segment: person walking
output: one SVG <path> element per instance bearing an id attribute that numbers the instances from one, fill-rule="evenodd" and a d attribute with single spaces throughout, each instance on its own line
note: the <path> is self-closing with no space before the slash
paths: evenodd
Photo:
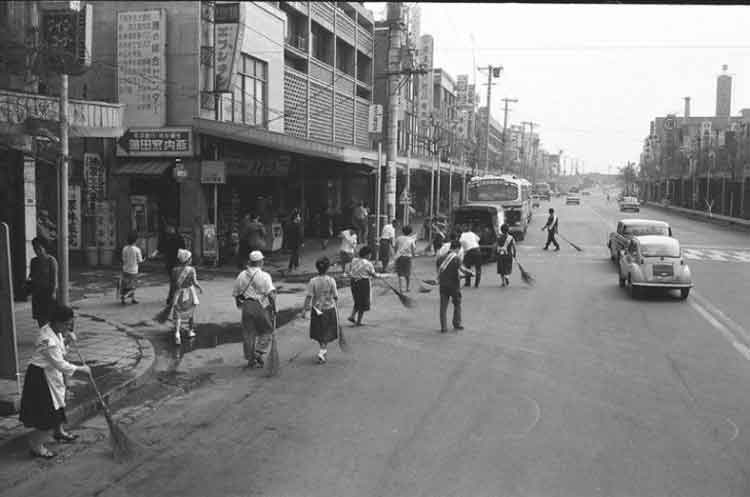
<path id="1" fill-rule="evenodd" d="M 475 224 L 473 231 L 468 224 L 464 226 L 464 230 L 459 239 L 460 244 L 464 254 L 463 261 L 464 266 L 469 269 L 473 268 L 473 273 L 475 276 L 475 289 L 479 286 L 481 278 L 482 264 L 482 256 L 480 246 L 480 238 L 477 234 L 478 228 Z M 471 287 L 472 272 L 464 272 L 465 276 L 465 287 Z"/>
<path id="2" fill-rule="evenodd" d="M 171 306 L 175 289 L 172 283 L 172 270 L 177 264 L 178 257 L 177 257 L 179 249 L 185 249 L 185 243 L 183 239 L 177 232 L 173 224 L 170 223 L 166 225 L 165 232 L 159 243 L 157 250 L 152 254 L 152 258 L 161 253 L 165 259 L 165 267 L 170 283 L 169 292 L 166 301 L 166 305 Z"/>
<path id="3" fill-rule="evenodd" d="M 348 273 L 352 261 L 358 244 L 358 233 L 356 228 L 352 228 L 347 230 L 343 230 L 340 234 L 341 241 L 339 253 L 340 263 L 342 270 L 345 274 Z"/>
<path id="4" fill-rule="evenodd" d="M 432 249 L 434 254 L 437 254 L 438 251 L 446 241 L 446 232 L 447 226 L 443 219 L 439 217 L 433 223 Z"/>
<path id="5" fill-rule="evenodd" d="M 137 287 L 139 270 L 139 264 L 143 262 L 143 258 L 140 248 L 136 245 L 137 235 L 134 231 L 128 234 L 127 243 L 122 250 L 122 271 L 120 283 L 120 296 L 122 305 L 126 304 L 126 299 L 130 298 L 133 305 L 138 303 L 135 297 L 135 291 Z"/>
<path id="6" fill-rule="evenodd" d="M 55 295 L 58 284 L 58 264 L 55 258 L 47 252 L 47 241 L 40 237 L 35 237 L 32 241 L 32 246 L 36 255 L 30 262 L 30 273 L 26 285 L 31 296 L 32 310 L 32 316 L 40 327 L 48 323 L 50 318 L 50 312 L 56 307 L 56 299 Z"/>
<path id="7" fill-rule="evenodd" d="M 560 247 L 555 237 L 558 230 L 559 221 L 557 216 L 555 214 L 553 208 L 549 208 L 549 216 L 545 225 L 541 229 L 542 231 L 547 230 L 547 240 L 543 250 L 547 250 L 551 242 L 555 247 L 555 251 L 559 251 Z"/>
<path id="8" fill-rule="evenodd" d="M 450 301 L 453 305 L 453 315 L 452 322 L 454 330 L 458 331 L 464 329 L 461 323 L 461 302 L 462 298 L 460 284 L 460 275 L 464 270 L 459 256 L 459 252 L 461 245 L 459 241 L 453 240 L 450 244 L 450 250 L 436 260 L 440 299 L 439 310 L 439 316 L 441 328 L 441 333 L 447 333 L 447 308 Z"/>
<path id="9" fill-rule="evenodd" d="M 363 243 L 366 243 L 367 239 L 368 229 L 367 223 L 368 215 L 368 210 L 365 202 L 361 201 L 354 207 L 352 213 L 352 217 L 353 223 L 356 228 L 358 232 L 362 237 Z"/>
<path id="10" fill-rule="evenodd" d="M 203 290 L 197 280 L 197 274 L 195 268 L 191 265 L 192 261 L 192 256 L 191 252 L 185 249 L 178 250 L 178 265 L 173 268 L 172 273 L 173 283 L 175 290 L 173 298 L 171 316 L 175 323 L 174 339 L 177 345 L 181 344 L 181 331 L 183 321 L 188 320 L 188 337 L 193 338 L 196 336 L 195 331 L 195 312 L 200 302 L 196 292 L 196 287 L 202 295 Z"/>
<path id="11" fill-rule="evenodd" d="M 295 208 L 292 212 L 290 222 L 287 224 L 285 236 L 287 246 L 291 253 L 288 266 L 288 271 L 291 272 L 299 267 L 299 263 L 300 249 L 303 244 L 303 227 L 301 215 L 298 209 Z"/>
<path id="12" fill-rule="evenodd" d="M 378 255 L 382 266 L 381 272 L 386 272 L 391 259 L 392 254 L 395 248 L 396 230 L 398 226 L 398 222 L 395 218 L 389 223 L 384 226 L 380 237 L 379 247 L 379 251 Z"/>
<path id="13" fill-rule="evenodd" d="M 247 233 L 248 245 L 247 250 L 252 251 L 258 250 L 261 251 L 266 249 L 266 230 L 264 225 L 257 214 L 253 214 L 247 229 Z M 245 254 L 239 254 L 243 259 L 248 256 Z"/>
<path id="14" fill-rule="evenodd" d="M 407 225 L 402 228 L 402 235 L 397 238 L 395 242 L 395 267 L 398 278 L 399 287 L 399 291 L 402 291 L 402 279 L 405 280 L 406 293 L 410 291 L 410 281 L 412 262 L 412 257 L 416 256 L 416 241 L 412 234 L 412 230 L 411 226 Z"/>
<path id="15" fill-rule="evenodd" d="M 513 260 L 516 256 L 515 238 L 509 232 L 509 228 L 507 224 L 501 225 L 501 234 L 498 238 L 496 244 L 497 268 L 497 272 L 501 277 L 503 287 L 509 285 L 509 276 L 512 271 Z"/>
<path id="16" fill-rule="evenodd" d="M 322 257 L 316 261 L 315 265 L 319 275 L 311 279 L 308 284 L 307 293 L 302 316 L 305 320 L 310 312 L 310 338 L 318 342 L 320 349 L 317 355 L 317 360 L 320 365 L 326 362 L 327 344 L 337 339 L 339 334 L 339 320 L 337 307 L 338 295 L 337 286 L 335 280 L 326 274 L 330 266 L 330 260 L 326 257 Z"/>
<path id="17" fill-rule="evenodd" d="M 350 280 L 351 293 L 354 301 L 353 308 L 348 320 L 357 326 L 361 325 L 364 312 L 369 311 L 371 303 L 371 277 L 376 277 L 375 269 L 372 263 L 369 259 L 372 253 L 371 248 L 366 245 L 359 249 L 358 257 L 354 258 L 351 265 Z"/>
<path id="18" fill-rule="evenodd" d="M 272 317 L 275 310 L 275 289 L 270 274 L 263 270 L 264 257 L 261 251 L 254 251 L 249 254 L 246 268 L 238 275 L 234 285 L 233 294 L 237 308 L 241 310 L 241 321 L 243 333 L 243 352 L 248 368 L 263 367 L 264 363 L 263 355 L 268 353 L 270 349 L 272 334 L 274 330 Z"/>
<path id="19" fill-rule="evenodd" d="M 34 352 L 26 370 L 21 400 L 19 418 L 25 427 L 36 429 L 29 437 L 30 450 L 33 456 L 48 459 L 56 455 L 44 445 L 52 431 L 55 441 L 70 443 L 79 437 L 64 430 L 63 425 L 66 421 L 65 409 L 66 403 L 66 383 L 64 377 L 69 377 L 76 373 L 90 374 L 91 370 L 87 365 L 76 366 L 65 359 L 67 351 L 65 340 L 75 341 L 73 310 L 69 307 L 55 305 L 49 312 L 49 321 L 40 328 L 35 344 Z"/>

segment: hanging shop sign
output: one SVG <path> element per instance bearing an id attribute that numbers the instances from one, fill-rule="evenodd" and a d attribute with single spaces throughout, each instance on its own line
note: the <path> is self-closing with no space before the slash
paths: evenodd
<path id="1" fill-rule="evenodd" d="M 240 3 L 230 3 L 228 4 L 216 4 L 214 13 L 215 25 L 215 31 L 214 35 L 215 45 L 214 55 L 215 79 L 214 89 L 216 92 L 227 93 L 232 92 L 232 79 L 238 48 L 242 46 L 242 40 L 244 27 L 240 22 Z"/>
<path id="2" fill-rule="evenodd" d="M 104 200 L 106 195 L 106 182 L 105 173 L 101 158 L 99 154 L 91 153 L 85 153 L 83 163 L 83 171 L 86 188 L 85 201 L 85 209 L 87 214 L 94 214 L 96 211 L 96 205 L 97 201 Z"/>
<path id="3" fill-rule="evenodd" d="M 69 249 L 76 250 L 80 250 L 82 246 L 82 198 L 80 185 L 69 185 L 68 205 L 69 241 Z"/>
<path id="4" fill-rule="evenodd" d="M 201 184 L 226 184 L 226 164 L 222 161 L 201 161 Z"/>
<path id="5" fill-rule="evenodd" d="M 125 126 L 164 126 L 166 122 L 166 10 L 162 9 L 153 10 L 117 12 L 117 69 L 118 103 L 126 104 L 124 118 Z"/>
<path id="6" fill-rule="evenodd" d="M 193 140 L 192 129 L 188 127 L 167 127 L 163 128 L 136 128 L 130 129 L 119 139 L 117 146 L 117 156 L 138 157 L 184 157 L 193 155 Z"/>
<path id="7" fill-rule="evenodd" d="M 369 106 L 368 123 L 368 133 L 382 133 L 383 119 L 383 106 L 380 104 L 372 104 Z"/>
<path id="8" fill-rule="evenodd" d="M 87 4 L 76 10 L 72 9 L 42 9 L 41 33 L 44 47 L 42 51 L 44 64 L 53 71 L 66 74 L 79 75 L 84 73 L 91 65 L 93 8 L 92 4 Z"/>

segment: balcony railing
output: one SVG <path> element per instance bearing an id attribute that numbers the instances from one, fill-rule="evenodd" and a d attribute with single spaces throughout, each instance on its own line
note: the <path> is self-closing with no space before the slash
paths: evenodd
<path id="1" fill-rule="evenodd" d="M 21 126 L 28 128 L 33 122 L 35 126 L 44 126 L 56 134 L 58 130 L 56 126 L 45 126 L 46 123 L 60 123 L 59 97 L 9 91 L 0 89 L 0 127 L 16 127 Z M 120 137 L 124 131 L 124 104 L 70 99 L 68 114 L 71 136 L 102 137 Z"/>
<path id="2" fill-rule="evenodd" d="M 288 45 L 302 52 L 307 53 L 308 49 L 308 41 L 309 41 L 307 37 L 302 35 L 291 35 L 287 37 L 286 42 Z"/>

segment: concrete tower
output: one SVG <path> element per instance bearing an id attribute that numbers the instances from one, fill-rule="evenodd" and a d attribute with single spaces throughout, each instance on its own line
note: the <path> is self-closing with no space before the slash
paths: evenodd
<path id="1" fill-rule="evenodd" d="M 723 73 L 717 77 L 717 83 L 716 112 L 716 117 L 729 117 L 731 110 L 731 92 L 732 78 L 727 73 L 728 66 L 726 64 L 722 66 Z"/>

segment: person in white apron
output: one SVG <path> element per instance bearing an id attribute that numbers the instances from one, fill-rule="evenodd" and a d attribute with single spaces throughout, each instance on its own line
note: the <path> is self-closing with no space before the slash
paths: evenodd
<path id="1" fill-rule="evenodd" d="M 50 313 L 50 322 L 40 328 L 33 356 L 26 370 L 19 417 L 24 426 L 37 429 L 29 437 L 30 450 L 34 457 L 51 458 L 56 455 L 44 445 L 52 431 L 55 440 L 62 442 L 73 442 L 78 436 L 66 432 L 62 427 L 66 420 L 65 409 L 66 386 L 63 376 L 71 376 L 76 373 L 90 374 L 90 368 L 86 366 L 78 366 L 66 361 L 64 357 L 67 352 L 65 338 L 75 341 L 73 310 L 69 307 L 55 306 Z"/>
<path id="2" fill-rule="evenodd" d="M 174 339 L 177 345 L 181 345 L 181 330 L 183 321 L 188 321 L 188 337 L 193 338 L 196 336 L 195 331 L 195 321 L 194 319 L 195 311 L 200 302 L 196 292 L 196 288 L 203 294 L 203 290 L 197 280 L 197 274 L 195 268 L 191 265 L 192 259 L 192 255 L 190 251 L 185 249 L 178 249 L 178 265 L 172 269 L 172 277 L 175 290 L 172 303 L 172 318 L 175 323 Z"/>

